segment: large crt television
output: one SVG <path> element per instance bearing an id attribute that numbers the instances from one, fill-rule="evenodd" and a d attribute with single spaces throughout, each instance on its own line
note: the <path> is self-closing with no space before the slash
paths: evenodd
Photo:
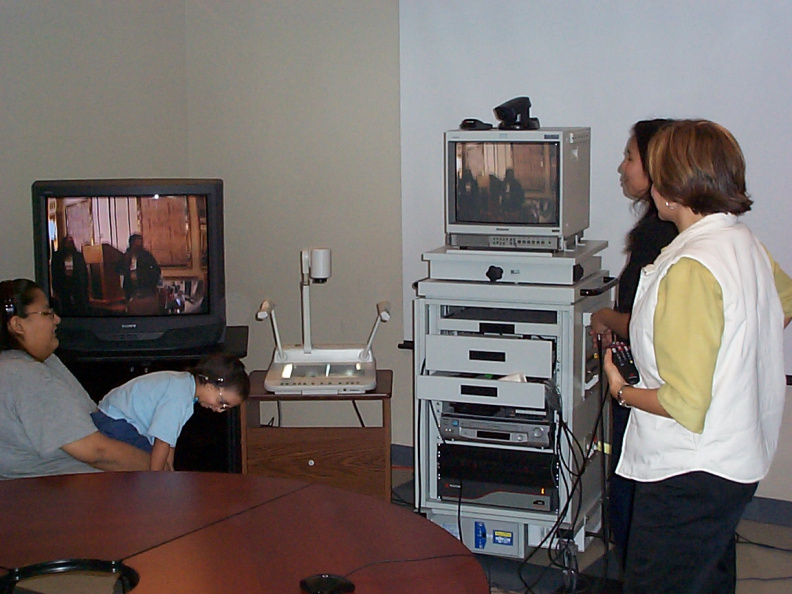
<path id="1" fill-rule="evenodd" d="M 448 245 L 466 248 L 558 251 L 567 247 L 580 237 L 589 224 L 590 166 L 590 128 L 554 128 L 535 130 L 456 130 L 445 133 L 446 229 Z"/>
<path id="2" fill-rule="evenodd" d="M 58 333 L 61 350 L 97 352 L 198 349 L 223 342 L 226 324 L 224 264 L 223 184 L 220 179 L 93 179 L 35 181 L 32 190 L 36 280 L 48 294 L 53 308 L 61 318 Z"/>

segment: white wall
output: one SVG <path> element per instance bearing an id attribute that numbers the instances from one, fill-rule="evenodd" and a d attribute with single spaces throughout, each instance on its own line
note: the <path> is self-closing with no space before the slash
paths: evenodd
<path id="1" fill-rule="evenodd" d="M 464 118 L 472 117 L 497 124 L 491 109 L 513 97 L 527 95 L 532 99 L 532 114 L 545 126 L 590 126 L 592 130 L 591 226 L 585 237 L 610 241 L 604 256 L 605 267 L 617 275 L 624 263 L 623 240 L 634 221 L 628 202 L 621 194 L 616 171 L 630 128 L 635 121 L 655 117 L 705 117 L 727 126 L 739 140 L 747 158 L 749 191 L 756 202 L 744 219 L 756 231 L 784 269 L 792 274 L 792 204 L 788 182 L 792 144 L 792 41 L 792 3 L 767 0 L 746 3 L 738 0 L 666 1 L 496 0 L 456 3 L 439 0 L 401 0 L 400 6 L 402 158 L 403 298 L 407 304 L 415 297 L 410 283 L 428 275 L 420 254 L 443 244 L 443 131 L 456 128 Z M 792 427 L 786 422 L 776 463 L 758 494 L 792 500 L 786 477 L 792 444 Z M 787 373 L 792 375 L 792 329 L 785 332 Z M 404 335 L 411 336 L 409 320 L 405 318 Z"/>
<path id="2" fill-rule="evenodd" d="M 591 126 L 592 135 L 591 225 L 585 237 L 610 241 L 604 256 L 605 266 L 615 275 L 623 267 L 623 239 L 634 221 L 628 202 L 621 193 L 616 170 L 631 126 L 636 120 L 654 117 L 702 117 L 720 122 L 735 134 L 747 157 L 749 190 L 756 203 L 746 218 L 787 272 L 792 272 L 792 209 L 787 172 L 792 149 L 792 73 L 792 45 L 788 33 L 792 25 L 792 3 L 768 0 L 746 3 L 738 0 L 602 1 L 558 0 L 483 0 L 454 5 L 442 0 L 401 0 L 400 5 L 402 157 L 402 188 L 404 299 L 408 302 L 415 296 L 410 283 L 428 274 L 420 254 L 443 244 L 443 131 L 456 128 L 464 118 L 473 117 L 496 124 L 492 108 L 513 97 L 527 95 L 532 101 L 531 115 L 539 118 L 543 126 Z M 787 373 L 792 373 L 792 331 L 787 332 Z M 411 328 L 405 320 L 404 334 L 411 335 Z"/>

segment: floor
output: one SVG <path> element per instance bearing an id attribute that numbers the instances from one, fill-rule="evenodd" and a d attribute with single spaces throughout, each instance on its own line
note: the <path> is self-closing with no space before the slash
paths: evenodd
<path id="1" fill-rule="evenodd" d="M 508 559 L 482 555 L 477 556 L 490 580 L 490 594 L 551 594 L 566 592 L 617 594 L 621 589 L 618 579 L 618 565 L 611 551 L 607 559 L 607 579 L 604 579 L 606 568 L 603 543 L 595 540 L 584 553 L 579 553 L 577 560 L 581 576 L 576 582 L 576 589 L 566 582 L 560 570 L 551 568 L 544 550 L 527 564 Z M 786 518 L 779 518 L 778 523 L 744 518 L 738 526 L 737 567 L 738 580 L 736 594 L 775 594 L 792 592 L 792 523 Z M 412 468 L 393 468 L 394 504 L 412 506 L 413 497 Z"/>

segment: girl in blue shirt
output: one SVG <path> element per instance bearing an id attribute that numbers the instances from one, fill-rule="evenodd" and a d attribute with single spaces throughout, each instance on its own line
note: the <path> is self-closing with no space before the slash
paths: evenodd
<path id="1" fill-rule="evenodd" d="M 240 405 L 248 396 L 250 389 L 249 379 L 243 364 L 238 358 L 228 354 L 216 353 L 205 357 L 193 368 L 187 371 L 160 371 L 139 376 L 112 390 L 99 402 L 98 411 L 92 414 L 96 426 L 103 434 L 135 446 L 151 454 L 151 470 L 173 470 L 174 447 L 182 429 L 193 413 L 195 404 L 219 413 Z"/>

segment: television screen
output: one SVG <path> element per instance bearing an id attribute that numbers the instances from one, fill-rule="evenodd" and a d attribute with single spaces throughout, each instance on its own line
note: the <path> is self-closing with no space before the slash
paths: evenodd
<path id="1" fill-rule="evenodd" d="M 559 183 L 558 170 L 559 146 L 557 142 L 514 143 L 510 142 L 459 142 L 454 144 L 456 153 L 456 184 L 455 188 L 456 222 L 557 225 L 559 221 Z"/>
<path id="2" fill-rule="evenodd" d="M 222 183 L 218 180 L 80 180 L 61 182 L 36 182 L 33 187 L 37 280 L 49 293 L 51 304 L 61 318 L 61 345 L 69 349 L 87 341 L 97 348 L 114 346 L 130 349 L 162 346 L 177 348 L 217 342 L 218 327 L 225 322 L 222 210 Z"/>

